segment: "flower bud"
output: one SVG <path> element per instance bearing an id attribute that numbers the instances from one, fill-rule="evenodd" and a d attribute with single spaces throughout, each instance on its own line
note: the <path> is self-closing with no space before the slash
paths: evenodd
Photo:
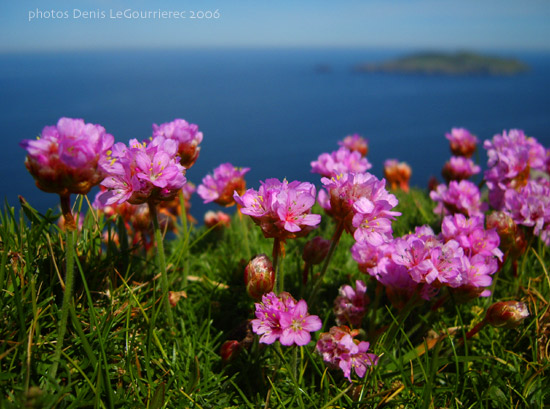
<path id="1" fill-rule="evenodd" d="M 485 320 L 491 325 L 495 327 L 501 327 L 514 328 L 520 325 L 523 320 L 529 316 L 529 312 L 526 303 L 514 301 L 504 301 L 502 302 L 498 302 L 490 306 L 486 314 Z"/>
<path id="2" fill-rule="evenodd" d="M 488 215 L 486 223 L 487 229 L 494 228 L 500 237 L 500 244 L 499 246 L 504 253 L 511 252 L 513 256 L 520 256 L 524 251 L 527 245 L 523 231 L 517 228 L 516 224 L 510 215 L 502 211 L 497 211 Z"/>
<path id="3" fill-rule="evenodd" d="M 225 227 L 229 227 L 231 222 L 231 217 L 225 213 L 221 211 L 213 212 L 215 211 L 207 211 L 204 216 L 204 222 L 206 227 L 209 228 L 216 226 L 217 229 L 222 229 Z"/>
<path id="4" fill-rule="evenodd" d="M 220 350 L 220 354 L 223 362 L 228 362 L 236 358 L 241 350 L 241 346 L 239 342 L 235 340 L 228 340 L 222 344 Z"/>
<path id="5" fill-rule="evenodd" d="M 330 246 L 330 240 L 327 240 L 319 236 L 317 236 L 306 243 L 304 247 L 302 257 L 304 261 L 310 265 L 316 265 L 321 263 L 326 257 L 328 253 Z"/>
<path id="6" fill-rule="evenodd" d="M 405 162 L 399 162 L 395 159 L 390 159 L 385 161 L 384 166 L 384 176 L 390 184 L 392 189 L 394 190 L 398 188 L 406 192 L 410 191 L 409 190 L 409 182 L 412 172 L 411 167 Z"/>
<path id="7" fill-rule="evenodd" d="M 264 254 L 260 254 L 251 260 L 245 268 L 244 277 L 247 292 L 249 296 L 257 300 L 261 299 L 262 295 L 271 292 L 274 286 L 275 274 L 272 264 L 268 257 Z"/>

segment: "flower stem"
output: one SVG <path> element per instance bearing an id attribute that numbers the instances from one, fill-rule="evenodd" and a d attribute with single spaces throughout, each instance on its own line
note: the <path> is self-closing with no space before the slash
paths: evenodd
<path id="1" fill-rule="evenodd" d="M 281 244 L 279 238 L 274 238 L 273 248 L 272 255 L 273 262 L 272 262 L 275 273 L 275 280 L 274 287 L 277 293 L 278 294 L 282 292 L 284 287 L 284 279 L 282 276 L 282 272 L 279 266 L 279 258 L 281 250 Z"/>
<path id="2" fill-rule="evenodd" d="M 312 290 L 308 303 L 313 303 L 314 301 L 328 267 L 342 234 L 344 230 L 344 223 L 342 219 L 339 223 L 331 241 L 330 247 L 327 255 L 321 270 Z"/>
<path id="3" fill-rule="evenodd" d="M 166 265 L 162 235 L 158 220 L 158 216 L 156 204 L 148 201 L 149 211 L 153 223 L 154 235 L 157 251 L 157 266 L 160 271 L 161 275 L 162 301 L 167 314 L 169 323 L 171 327 L 174 327 L 174 321 L 168 295 L 169 289 L 169 285 L 166 268 Z"/>
<path id="4" fill-rule="evenodd" d="M 66 232 L 66 242 L 65 246 L 66 260 L 65 285 L 58 329 L 56 348 L 54 354 L 53 362 L 50 374 L 53 379 L 56 379 L 57 372 L 63 346 L 63 343 L 67 325 L 67 321 L 69 313 L 70 305 L 72 301 L 72 297 L 74 282 L 74 230 L 69 228 L 71 226 L 70 221 L 71 219 L 73 222 L 72 226 L 75 226 L 73 218 L 69 208 L 69 218 L 64 211 Z"/>

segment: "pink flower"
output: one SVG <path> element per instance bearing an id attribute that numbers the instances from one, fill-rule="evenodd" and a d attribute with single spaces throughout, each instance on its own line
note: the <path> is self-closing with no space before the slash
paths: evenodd
<path id="1" fill-rule="evenodd" d="M 200 152 L 200 148 L 198 145 L 202 142 L 203 136 L 202 132 L 199 132 L 197 125 L 188 123 L 188 122 L 182 119 L 175 119 L 174 121 L 161 124 L 162 125 L 153 124 L 153 137 L 160 136 L 174 140 L 177 144 L 177 150 L 181 165 L 188 169 L 193 166 L 198 158 Z"/>
<path id="2" fill-rule="evenodd" d="M 337 142 L 339 146 L 344 147 L 351 151 L 356 151 L 360 153 L 363 157 L 367 156 L 368 152 L 368 140 L 358 134 L 347 135 L 342 141 Z"/>
<path id="3" fill-rule="evenodd" d="M 363 281 L 357 279 L 355 291 L 350 285 L 344 285 L 339 288 L 339 296 L 335 299 L 334 306 L 334 312 L 336 316 L 336 324 L 341 325 L 348 323 L 355 327 L 360 327 L 362 319 L 366 312 L 365 308 L 368 301 L 368 297 L 366 294 L 367 287 Z"/>
<path id="4" fill-rule="evenodd" d="M 316 349 L 326 363 L 332 368 L 337 368 L 341 369 L 345 377 L 351 382 L 351 375 L 353 370 L 360 378 L 364 377 L 367 367 L 378 364 L 378 356 L 367 352 L 370 346 L 369 342 L 359 341 L 353 338 L 360 332 L 356 330 L 352 331 L 347 326 L 332 327 L 328 333 L 322 333 L 316 345 Z"/>
<path id="5" fill-rule="evenodd" d="M 446 215 L 450 214 L 461 213 L 471 217 L 472 216 L 481 215 L 487 209 L 487 205 L 481 202 L 481 195 L 478 187 L 470 181 L 464 180 L 459 182 L 451 181 L 448 186 L 443 184 L 437 186 L 435 191 L 430 192 L 430 198 L 439 203 L 434 209 L 434 213 L 439 214 Z"/>
<path id="6" fill-rule="evenodd" d="M 492 140 L 485 140 L 484 147 L 487 151 L 488 158 L 487 169 L 484 175 L 489 191 L 489 201 L 492 207 L 501 211 L 504 204 L 504 192 L 508 189 L 518 189 L 526 185 L 531 169 L 542 170 L 546 170 L 547 153 L 543 146 L 538 143 L 533 137 L 527 137 L 522 130 L 511 129 L 508 133 L 505 131 L 501 134 L 495 135 Z"/>
<path id="7" fill-rule="evenodd" d="M 299 346 L 307 345 L 310 342 L 311 338 L 310 332 L 314 332 L 320 330 L 322 326 L 322 323 L 318 316 L 307 314 L 307 302 L 301 299 L 292 310 L 282 314 L 280 321 L 283 331 L 280 337 L 280 342 L 282 345 L 289 346 L 295 344 Z"/>
<path id="8" fill-rule="evenodd" d="M 36 140 L 23 140 L 20 144 L 28 153 L 25 163 L 27 168 L 35 180 L 38 188 L 46 192 L 55 193 L 65 196 L 72 194 L 87 194 L 91 188 L 101 182 L 105 176 L 99 165 L 101 158 L 112 147 L 114 140 L 113 136 L 106 133 L 102 126 L 86 123 L 81 119 L 73 119 L 64 117 L 59 119 L 56 126 L 48 126 L 44 128 L 40 137 Z"/>
<path id="9" fill-rule="evenodd" d="M 246 183 L 243 176 L 251 169 L 247 168 L 237 168 L 229 163 L 225 163 L 214 169 L 213 175 L 208 175 L 203 178 L 202 184 L 198 186 L 197 193 L 206 203 L 214 202 L 222 206 L 231 206 L 235 203 L 233 197 L 235 191 L 242 196 L 246 188 Z"/>
<path id="10" fill-rule="evenodd" d="M 472 156 L 476 149 L 476 146 L 478 141 L 476 136 L 470 133 L 467 129 L 463 128 L 452 128 L 451 133 L 446 133 L 446 137 L 450 143 L 451 152 L 457 156 L 463 156 L 468 158 Z"/>
<path id="11" fill-rule="evenodd" d="M 458 156 L 454 156 L 443 166 L 442 174 L 446 181 L 449 182 L 452 180 L 456 180 L 458 181 L 468 179 L 472 176 L 479 173 L 482 169 L 477 165 L 470 159 L 465 157 Z"/>
<path id="12" fill-rule="evenodd" d="M 326 153 L 321 154 L 316 161 L 311 162 L 312 169 L 312 173 L 317 173 L 329 178 L 334 177 L 340 174 L 352 172 L 357 173 L 364 172 L 371 168 L 372 166 L 367 159 L 362 157 L 360 153 L 356 151 L 351 151 L 344 147 L 342 147 L 336 151 L 335 151 L 330 154 Z"/>
<path id="13" fill-rule="evenodd" d="M 170 200 L 180 191 L 186 182 L 185 169 L 180 163 L 177 154 L 177 144 L 172 140 L 157 136 L 148 143 L 141 143 L 134 139 L 129 142 L 129 148 L 120 142 L 116 144 L 102 165 L 107 176 L 101 184 L 108 190 L 99 193 L 96 198 L 96 203 L 102 206 L 106 206 L 127 201 L 132 204 L 139 204 L 152 201 L 156 203 L 160 201 Z"/>
<path id="14" fill-rule="evenodd" d="M 330 201 L 330 213 L 337 220 L 344 222 L 345 230 L 352 233 L 358 228 L 367 230 L 360 235 L 371 236 L 373 241 L 379 241 L 388 237 L 392 233 L 389 220 L 401 214 L 392 210 L 398 203 L 396 197 L 385 189 L 385 180 L 379 180 L 373 175 L 369 173 L 346 173 L 330 178 L 321 178 L 322 183 L 329 193 Z M 374 228 L 373 235 L 368 233 Z"/>
<path id="15" fill-rule="evenodd" d="M 318 316 L 309 315 L 307 311 L 307 304 L 303 299 L 298 302 L 288 293 L 281 293 L 279 298 L 272 292 L 262 296 L 262 303 L 256 303 L 256 319 L 251 321 L 253 332 L 261 336 L 260 343 L 272 344 L 278 339 L 282 345 L 289 346 L 295 344 L 301 346 L 308 344 L 311 339 L 310 333 L 321 329 L 322 323 Z"/>
<path id="16" fill-rule="evenodd" d="M 235 192 L 234 197 L 236 203 L 242 206 L 241 213 L 248 215 L 261 227 L 263 233 L 266 238 L 278 238 L 282 240 L 289 238 L 301 237 L 306 235 L 320 223 L 321 215 L 311 214 L 311 209 L 315 202 L 316 190 L 312 184 L 305 182 L 294 181 L 290 183 L 285 180 L 281 182 L 277 179 L 267 179 L 261 186 L 258 191 L 251 189 L 247 190 L 242 196 Z"/>

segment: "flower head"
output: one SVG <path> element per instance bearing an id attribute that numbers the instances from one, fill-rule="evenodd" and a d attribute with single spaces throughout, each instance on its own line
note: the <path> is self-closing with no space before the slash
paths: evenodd
<path id="1" fill-rule="evenodd" d="M 177 150 L 181 165 L 188 169 L 193 166 L 198 158 L 200 152 L 200 148 L 198 145 L 202 142 L 203 136 L 202 132 L 199 132 L 198 126 L 195 124 L 191 124 L 182 119 L 175 119 L 174 121 L 161 124 L 162 125 L 153 124 L 153 137 L 160 136 L 173 140 L 177 143 Z"/>
<path id="2" fill-rule="evenodd" d="M 451 133 L 446 133 L 446 137 L 450 143 L 450 148 L 453 155 L 459 156 L 463 156 L 468 158 L 472 156 L 476 149 L 476 146 L 478 141 L 476 136 L 470 133 L 467 129 L 463 128 L 452 128 Z"/>
<path id="3" fill-rule="evenodd" d="M 198 186 L 197 193 L 206 203 L 214 202 L 222 206 L 232 206 L 235 202 L 233 196 L 235 191 L 242 196 L 246 188 L 246 183 L 243 176 L 251 169 L 247 168 L 237 168 L 229 163 L 225 163 L 214 169 L 213 175 L 207 175 L 202 179 L 202 184 Z"/>
<path id="4" fill-rule="evenodd" d="M 277 179 L 267 179 L 258 190 L 248 189 L 242 196 L 235 192 L 234 197 L 236 203 L 242 206 L 241 213 L 248 215 L 260 226 L 266 238 L 278 238 L 282 240 L 289 238 L 301 237 L 306 235 L 320 223 L 321 215 L 311 214 L 311 209 L 315 202 L 316 189 L 311 183 L 297 181 L 289 182 L 285 180 L 281 182 Z"/>
<path id="5" fill-rule="evenodd" d="M 335 369 L 337 368 L 341 369 L 345 377 L 351 382 L 352 371 L 356 373 L 360 378 L 364 377 L 367 367 L 378 364 L 378 356 L 371 353 L 367 353 L 370 343 L 353 339 L 358 335 L 358 331 L 353 331 L 344 325 L 339 327 L 332 327 L 328 333 L 322 333 L 316 345 L 316 349 L 326 363 L 331 367 Z"/>
<path id="6" fill-rule="evenodd" d="M 398 188 L 406 192 L 410 191 L 409 190 L 409 182 L 412 172 L 411 167 L 405 162 L 399 162 L 395 159 L 387 159 L 384 164 L 384 176 L 390 184 L 392 190 L 394 190 Z"/>
<path id="7" fill-rule="evenodd" d="M 318 330 L 322 328 L 322 323 L 318 316 L 308 314 L 307 309 L 307 304 L 303 299 L 297 302 L 289 293 L 282 293 L 278 297 L 273 292 L 263 295 L 261 303 L 256 303 L 256 319 L 252 320 L 252 328 L 254 333 L 261 335 L 260 339 L 260 343 L 272 344 L 278 339 L 282 345 L 289 346 L 295 344 L 301 346 L 308 344 L 311 339 L 310 333 Z"/>
<path id="8" fill-rule="evenodd" d="M 441 173 L 447 182 L 454 180 L 458 181 L 468 179 L 472 176 L 479 173 L 482 169 L 477 165 L 470 159 L 462 156 L 452 156 L 448 162 L 446 162 Z"/>
<path id="9" fill-rule="evenodd" d="M 367 156 L 368 152 L 368 140 L 358 134 L 347 135 L 342 141 L 337 142 L 339 146 L 344 147 L 353 152 L 354 151 L 359 152 L 363 157 Z"/>
<path id="10" fill-rule="evenodd" d="M 158 202 L 172 199 L 182 188 L 186 182 L 185 169 L 180 163 L 177 154 L 177 144 L 172 140 L 157 135 L 148 143 L 141 143 L 134 139 L 129 142 L 129 147 L 119 142 L 115 145 L 102 166 L 107 176 L 101 184 L 108 190 L 99 193 L 95 201 L 100 205 L 104 206 L 127 201 L 132 204 L 139 204 L 147 202 Z"/>
<path id="11" fill-rule="evenodd" d="M 40 137 L 36 140 L 23 140 L 20 144 L 28 153 L 25 163 L 27 168 L 35 180 L 37 187 L 46 192 L 57 193 L 64 196 L 72 194 L 87 194 L 91 188 L 101 182 L 104 176 L 99 164 L 103 155 L 111 149 L 114 139 L 112 135 L 106 133 L 102 126 L 86 123 L 81 119 L 74 119 L 62 117 L 55 126 L 48 126 L 44 128 Z"/>
<path id="12" fill-rule="evenodd" d="M 341 325 L 348 323 L 355 327 L 360 327 L 362 319 L 366 312 L 365 308 L 368 301 L 368 297 L 366 294 L 367 287 L 363 281 L 357 279 L 355 289 L 348 285 L 341 286 L 339 290 L 339 294 L 334 303 L 334 312 L 336 316 L 336 324 Z"/>
<path id="13" fill-rule="evenodd" d="M 461 213 L 468 216 L 472 216 L 481 215 L 487 208 L 486 204 L 481 202 L 481 195 L 478 187 L 473 183 L 467 180 L 463 180 L 459 182 L 455 181 L 451 181 L 448 186 L 444 184 L 438 185 L 435 191 L 430 192 L 430 197 L 439 204 L 434 209 L 434 213 L 446 215 L 450 214 Z"/>
<path id="14" fill-rule="evenodd" d="M 261 299 L 263 295 L 272 291 L 275 279 L 275 272 L 270 259 L 264 254 L 260 254 L 252 259 L 245 268 L 244 277 L 247 292 L 253 299 Z"/>
<path id="15" fill-rule="evenodd" d="M 353 172 L 356 173 L 364 172 L 371 168 L 372 166 L 366 158 L 362 157 L 360 153 L 356 151 L 352 151 L 343 146 L 339 149 L 331 153 L 324 153 L 320 155 L 316 161 L 311 162 L 312 173 L 317 173 L 328 178 L 336 176 L 343 173 Z"/>
<path id="16" fill-rule="evenodd" d="M 322 178 L 322 182 L 330 197 L 330 214 L 343 223 L 346 231 L 353 233 L 358 229 L 362 230 L 359 234 L 374 242 L 385 241 L 391 234 L 391 220 L 401 214 L 392 210 L 398 203 L 396 197 L 385 189 L 385 180 L 379 180 L 373 175 L 369 173 L 348 173 L 329 178 Z"/>

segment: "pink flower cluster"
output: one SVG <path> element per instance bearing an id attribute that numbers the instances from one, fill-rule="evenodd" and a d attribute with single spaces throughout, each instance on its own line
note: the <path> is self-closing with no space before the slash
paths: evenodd
<path id="1" fill-rule="evenodd" d="M 199 132 L 198 126 L 195 124 L 191 124 L 182 119 L 175 119 L 174 121 L 161 124 L 162 125 L 153 124 L 153 137 L 162 136 L 168 139 L 174 140 L 177 144 L 177 152 L 180 159 L 180 164 L 187 169 L 191 168 L 198 158 L 200 152 L 200 148 L 198 145 L 202 142 L 203 136 L 202 132 Z"/>
<path id="2" fill-rule="evenodd" d="M 442 174 L 446 181 L 449 182 L 453 180 L 458 181 L 468 179 L 472 176 L 481 172 L 481 168 L 477 165 L 470 159 L 462 156 L 452 156 L 449 161 L 445 163 L 444 168 L 443 166 Z"/>
<path id="3" fill-rule="evenodd" d="M 470 216 L 482 215 L 487 209 L 486 203 L 481 203 L 481 196 L 479 188 L 472 182 L 465 180 L 458 181 L 453 180 L 448 185 L 440 184 L 434 191 L 430 192 L 430 198 L 439 203 L 434 209 L 434 213 L 444 215 L 459 213 Z"/>
<path id="4" fill-rule="evenodd" d="M 330 178 L 322 178 L 322 182 L 328 193 L 324 200 L 320 197 L 321 204 L 331 216 L 344 223 L 345 230 L 353 234 L 357 241 L 363 240 L 375 245 L 380 244 L 391 239 L 392 235 L 391 220 L 402 213 L 391 210 L 398 204 L 396 197 L 385 189 L 385 180 L 379 180 L 373 175 L 369 173 L 346 173 Z"/>
<path id="5" fill-rule="evenodd" d="M 239 168 L 235 167 L 230 163 L 223 163 L 214 170 L 213 175 L 207 175 L 202 179 L 202 184 L 198 186 L 197 193 L 206 203 L 214 202 L 222 206 L 230 206 L 234 204 L 234 200 L 233 195 L 235 191 L 239 194 L 243 194 L 247 184 L 244 180 L 244 176 L 251 168 Z"/>
<path id="6" fill-rule="evenodd" d="M 485 230 L 483 216 L 468 218 L 461 214 L 444 217 L 442 225 L 442 233 L 436 236 L 430 228 L 425 226 L 417 227 L 415 233 L 409 234 L 377 247 L 369 246 L 368 243 L 358 242 L 352 248 L 352 256 L 359 264 L 361 270 L 368 273 L 386 286 L 389 298 L 396 306 L 401 307 L 417 290 L 422 298 L 428 300 L 436 294 L 438 288 L 445 286 L 457 289 L 466 297 L 488 296 L 490 292 L 483 290 L 491 284 L 491 275 L 497 271 L 503 255 L 499 248 L 500 238 L 494 229 Z"/>
<path id="7" fill-rule="evenodd" d="M 366 158 L 362 157 L 360 152 L 356 151 L 352 151 L 343 146 L 337 150 L 331 153 L 324 153 L 319 156 L 317 161 L 311 161 L 312 173 L 317 173 L 328 178 L 351 172 L 357 173 L 364 172 L 371 168 L 372 166 Z"/>
<path id="8" fill-rule="evenodd" d="M 467 129 L 463 128 L 452 128 L 451 132 L 446 134 L 446 138 L 449 139 L 451 152 L 456 156 L 462 156 L 468 158 L 472 156 L 476 149 L 476 146 L 478 141 L 476 136 L 470 133 Z"/>
<path id="9" fill-rule="evenodd" d="M 256 319 L 251 321 L 253 332 L 261 336 L 260 343 L 271 344 L 278 340 L 282 345 L 289 346 L 295 344 L 299 346 L 307 345 L 311 339 L 310 332 L 318 331 L 322 327 L 322 323 L 318 316 L 308 314 L 307 308 L 307 304 L 305 300 L 296 301 L 289 293 L 283 292 L 278 296 L 271 292 L 262 296 L 262 302 L 255 304 L 256 311 L 255 313 Z"/>
<path id="10" fill-rule="evenodd" d="M 135 139 L 130 140 L 128 148 L 123 142 L 115 144 L 102 164 L 103 169 L 107 175 L 102 184 L 107 190 L 99 193 L 95 202 L 101 207 L 117 203 L 122 203 L 127 201 L 132 204 L 139 204 L 147 202 L 155 203 L 173 198 L 186 182 L 185 169 L 180 163 L 177 153 L 178 146 L 176 141 L 161 136 L 157 136 L 148 142 L 139 142 Z"/>
<path id="11" fill-rule="evenodd" d="M 234 197 L 236 203 L 242 206 L 241 213 L 249 215 L 256 224 L 260 226 L 265 237 L 270 238 L 286 239 L 305 236 L 321 222 L 321 216 L 317 214 L 311 214 L 311 209 L 315 202 L 316 190 L 314 185 L 306 182 L 293 181 L 289 183 L 286 179 L 282 182 L 277 179 L 268 179 L 262 183 L 258 191 L 249 188 L 242 196 L 235 192 Z"/>
<path id="12" fill-rule="evenodd" d="M 352 331 L 344 325 L 340 327 L 332 327 L 328 333 L 322 333 L 316 345 L 317 352 L 321 355 L 323 359 L 331 367 L 335 369 L 337 368 L 341 369 L 345 377 L 351 382 L 352 370 L 361 378 L 365 376 L 367 367 L 378 364 L 378 356 L 372 353 L 367 353 L 370 345 L 368 342 L 355 340 L 354 338 L 360 332 L 356 330 Z"/>
<path id="13" fill-rule="evenodd" d="M 28 153 L 25 163 L 27 168 L 35 180 L 38 188 L 46 192 L 55 193 L 66 196 L 72 194 L 87 194 L 91 188 L 103 180 L 104 175 L 99 166 L 101 158 L 112 146 L 114 142 L 113 136 L 107 133 L 102 126 L 86 123 L 81 119 L 74 119 L 62 117 L 55 126 L 46 126 L 37 140 L 23 140 L 20 144 Z"/>
<path id="14" fill-rule="evenodd" d="M 357 279 L 354 290 L 350 285 L 344 285 L 340 287 L 339 294 L 334 303 L 334 311 L 336 318 L 336 323 L 339 325 L 348 324 L 354 327 L 360 327 L 363 317 L 366 312 L 365 308 L 368 301 L 368 297 L 366 294 L 367 287 L 363 281 Z"/>
<path id="15" fill-rule="evenodd" d="M 338 146 L 344 147 L 351 151 L 356 151 L 360 153 L 364 158 L 368 153 L 368 140 L 358 134 L 353 134 L 346 136 L 343 140 L 338 142 Z"/>
<path id="16" fill-rule="evenodd" d="M 546 245 L 550 245 L 550 183 L 548 179 L 543 178 L 529 180 L 526 185 L 518 190 L 514 189 L 507 189 L 504 196 L 504 209 L 512 218 L 516 224 L 526 226 L 532 228 L 533 234 L 540 237 Z"/>
<path id="17" fill-rule="evenodd" d="M 527 184 L 532 169 L 545 171 L 546 167 L 547 151 L 534 138 L 526 136 L 522 130 L 513 129 L 508 132 L 505 131 L 501 134 L 495 135 L 492 140 L 487 140 L 483 143 L 488 155 L 487 169 L 484 175 L 489 191 L 489 201 L 492 207 L 498 210 L 503 208 L 504 195 L 507 189 L 519 189 Z"/>

